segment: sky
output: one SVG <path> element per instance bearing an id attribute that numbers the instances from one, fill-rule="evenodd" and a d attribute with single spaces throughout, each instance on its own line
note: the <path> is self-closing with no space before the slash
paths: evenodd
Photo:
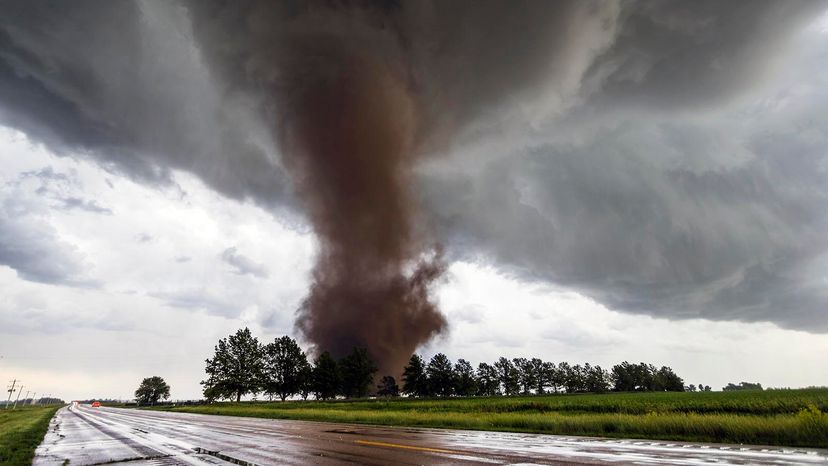
<path id="1" fill-rule="evenodd" d="M 418 351 L 427 357 L 439 352 L 477 364 L 508 356 L 611 366 L 624 360 L 670 366 L 689 383 L 719 387 L 743 380 L 774 386 L 828 385 L 828 209 L 828 4 L 816 2 L 698 2 L 693 8 L 671 2 L 525 3 L 519 12 L 485 1 L 476 8 L 423 3 L 393 11 L 273 11 L 255 2 L 216 14 L 213 3 L 85 2 L 66 6 L 21 2 L 0 20 L 0 357 L 0 380 L 22 379 L 24 388 L 69 399 L 95 397 L 129 398 L 142 378 L 159 374 L 171 384 L 173 399 L 199 398 L 204 365 L 217 340 L 246 325 L 264 342 L 288 333 L 310 350 L 314 341 L 293 324 L 318 276 L 320 257 L 334 248 L 316 205 L 286 141 L 292 134 L 276 123 L 293 121 L 294 79 L 315 79 L 320 64 L 291 55 L 309 45 L 325 49 L 323 64 L 356 52 L 407 77 L 402 91 L 419 129 L 402 134 L 412 140 L 403 200 L 412 204 L 407 217 L 426 240 L 412 243 L 413 260 L 429 251 L 422 243 L 441 243 L 447 271 L 429 284 L 428 296 L 446 319 L 443 331 L 419 339 Z M 347 45 L 330 50 L 325 33 Z M 296 63 L 309 74 L 293 76 Z"/>

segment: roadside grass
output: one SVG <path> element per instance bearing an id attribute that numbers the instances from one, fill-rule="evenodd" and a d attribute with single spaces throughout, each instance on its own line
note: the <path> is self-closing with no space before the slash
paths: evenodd
<path id="1" fill-rule="evenodd" d="M 184 412 L 269 418 L 406 426 L 451 428 L 573 435 L 790 446 L 828 447 L 828 388 L 756 392 L 653 393 L 625 393 L 476 398 L 367 400 L 319 402 L 311 401 L 223 403 L 204 405 L 153 408 Z"/>
<path id="2" fill-rule="evenodd" d="M 15 409 L 0 409 L 0 465 L 31 465 L 35 450 L 42 441 L 48 429 L 49 422 L 60 406 L 35 406 L 19 407 Z"/>
<path id="3" fill-rule="evenodd" d="M 428 412 L 483 412 L 487 413 L 538 412 L 608 413 L 635 414 L 662 413 L 720 413 L 765 415 L 774 414 L 794 414 L 812 405 L 824 412 L 828 411 L 828 389 L 802 389 L 797 390 L 740 391 L 728 392 L 645 392 L 590 394 L 558 394 L 535 396 L 451 398 L 416 399 L 408 398 L 341 400 L 321 402 L 311 401 L 313 407 L 340 410 L 412 410 Z M 307 409 L 310 403 L 298 401 L 253 404 L 272 406 L 281 409 Z M 240 403 L 245 407 L 252 403 Z"/>

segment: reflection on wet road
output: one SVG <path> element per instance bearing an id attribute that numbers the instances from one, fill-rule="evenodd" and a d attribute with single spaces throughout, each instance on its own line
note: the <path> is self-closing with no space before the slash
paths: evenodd
<path id="1" fill-rule="evenodd" d="M 384 465 L 574 464 L 828 464 L 828 451 L 811 449 L 702 444 L 659 441 L 647 441 L 507 433 L 405 428 L 262 419 L 75 406 L 61 409 L 53 420 L 43 444 L 38 449 L 34 465 L 88 465 L 129 461 L 130 465 L 203 464 L 288 465 L 335 465 L 339 464 Z"/>

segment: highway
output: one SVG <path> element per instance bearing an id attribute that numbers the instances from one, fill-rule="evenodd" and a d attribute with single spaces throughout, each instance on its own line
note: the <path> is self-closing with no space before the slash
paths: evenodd
<path id="1" fill-rule="evenodd" d="M 671 464 L 680 465 L 741 464 L 828 464 L 828 451 L 812 449 L 724 445 L 508 433 L 389 427 L 234 417 L 94 407 L 77 405 L 62 408 L 51 422 L 46 438 L 37 450 L 34 465 L 87 465 L 126 462 L 130 465 L 214 464 L 273 465 L 484 465 L 574 464 Z"/>

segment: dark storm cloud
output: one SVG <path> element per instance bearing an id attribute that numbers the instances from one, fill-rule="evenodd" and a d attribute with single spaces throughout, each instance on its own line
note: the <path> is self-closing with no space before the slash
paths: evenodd
<path id="1" fill-rule="evenodd" d="M 592 97 L 604 105 L 622 105 L 624 109 L 639 107 L 670 109 L 703 108 L 745 93 L 768 77 L 774 66 L 784 61 L 794 31 L 800 30 L 805 22 L 816 17 L 827 9 L 824 1 L 782 2 L 773 0 L 733 1 L 702 0 L 690 2 L 653 0 L 627 3 L 621 20 L 623 25 L 615 41 L 591 66 L 585 78 L 585 93 L 596 92 Z"/>
<path id="2" fill-rule="evenodd" d="M 449 249 L 462 256 L 487 251 L 492 259 L 520 275 L 572 286 L 612 308 L 671 318 L 705 318 L 717 320 L 772 321 L 785 327 L 828 332 L 825 279 L 828 268 L 828 225 L 826 171 L 828 167 L 828 135 L 817 120 L 828 100 L 823 94 L 802 106 L 755 118 L 746 130 L 739 114 L 705 123 L 684 122 L 678 125 L 646 120 L 598 133 L 585 143 L 541 145 L 490 163 L 478 176 L 466 176 L 460 184 L 455 177 L 433 176 L 426 181 L 428 202 L 453 240 Z M 814 88 L 825 88 L 822 78 Z"/>
<path id="3" fill-rule="evenodd" d="M 169 182 L 171 170 L 188 170 L 228 197 L 251 199 L 273 208 L 302 206 L 323 240 L 332 210 L 311 191 L 330 179 L 305 171 L 289 153 L 290 123 L 333 124 L 303 112 L 305 102 L 334 115 L 344 113 L 290 91 L 298 85 L 325 90 L 323 76 L 337 78 L 347 73 L 357 98 L 378 87 L 399 89 L 395 109 L 410 106 L 410 121 L 401 121 L 403 112 L 384 112 L 409 141 L 401 166 L 411 169 L 425 157 L 435 164 L 413 185 L 406 174 L 397 199 L 407 206 L 402 218 L 416 226 L 434 224 L 449 257 L 488 258 L 525 276 L 572 286 L 614 308 L 672 318 L 696 317 L 773 322 L 791 328 L 825 331 L 826 215 L 826 136 L 822 127 L 825 80 L 816 64 L 811 67 L 811 107 L 770 111 L 748 108 L 749 116 L 725 114 L 722 106 L 748 95 L 787 67 L 791 40 L 828 5 L 816 1 L 492 2 L 323 3 L 255 2 L 173 4 L 84 1 L 68 3 L 8 2 L 0 19 L 0 124 L 16 127 L 59 152 L 83 152 L 109 168 L 150 183 Z M 460 167 L 447 155 L 480 138 L 482 150 L 503 131 L 492 157 L 467 160 Z M 355 57 L 382 73 L 366 75 L 341 57 Z M 531 127 L 531 140 L 509 139 L 513 128 Z M 344 105 L 360 99 L 335 92 L 331 101 Z M 301 205 L 289 194 L 295 187 L 303 197 Z M 422 185 L 422 196 L 410 192 Z"/>
<path id="4" fill-rule="evenodd" d="M 246 118 L 250 104 L 243 96 L 223 98 L 203 67 L 194 44 L 187 39 L 189 27 L 186 11 L 181 5 L 83 0 L 69 3 L 31 2 L 5 2 L 0 26 L 0 124 L 17 128 L 59 153 L 85 153 L 99 160 L 105 167 L 149 183 L 168 183 L 171 169 L 192 171 L 214 188 L 233 198 L 252 198 L 270 206 L 285 199 L 286 186 L 266 133 L 257 132 L 253 123 L 242 132 L 237 125 Z"/>
<path id="5" fill-rule="evenodd" d="M 233 267 L 235 272 L 240 275 L 251 275 L 260 278 L 267 278 L 268 274 L 267 269 L 261 264 L 257 263 L 248 257 L 243 255 L 238 252 L 236 247 L 229 247 L 221 255 L 222 260 Z"/>

